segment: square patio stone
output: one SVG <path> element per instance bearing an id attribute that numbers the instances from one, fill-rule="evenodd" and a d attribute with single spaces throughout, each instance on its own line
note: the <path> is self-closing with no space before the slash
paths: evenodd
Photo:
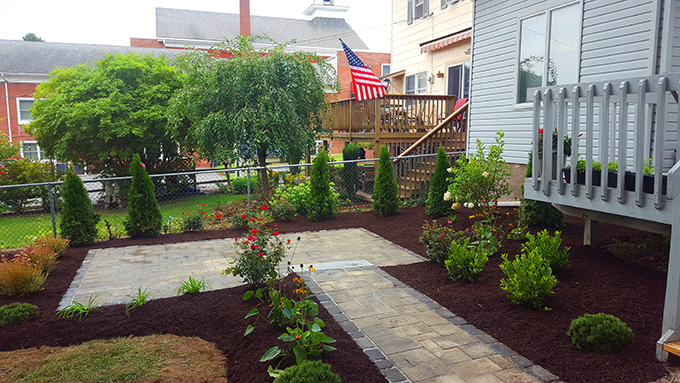
<path id="1" fill-rule="evenodd" d="M 500 366 L 499 366 L 487 358 L 481 358 L 459 363 L 451 366 L 455 373 L 470 382 L 472 378 L 479 375 L 491 375 L 494 379 L 493 373 L 501 370 Z"/>

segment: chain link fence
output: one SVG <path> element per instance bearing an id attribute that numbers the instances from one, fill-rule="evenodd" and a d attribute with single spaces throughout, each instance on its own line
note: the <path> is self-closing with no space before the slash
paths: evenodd
<path id="1" fill-rule="evenodd" d="M 164 223 L 163 232 L 180 233 L 182 215 L 198 210 L 209 216 L 207 228 L 227 228 L 226 220 L 215 219 L 219 216 L 226 216 L 234 209 L 239 209 L 253 203 L 263 203 L 260 194 L 258 170 L 267 169 L 269 186 L 274 203 L 289 201 L 282 197 L 304 199 L 304 187 L 311 164 L 241 168 L 215 169 L 177 173 L 151 175 Z M 36 184 L 0 186 L 0 250 L 21 247 L 40 236 L 57 234 L 62 200 L 61 191 L 62 182 L 47 182 Z M 125 235 L 123 223 L 126 217 L 127 197 L 132 177 L 100 178 L 96 175 L 82 175 L 82 179 L 95 209 L 102 218 L 98 225 L 99 239 L 117 238 Z M 370 208 L 378 159 L 362 159 L 350 161 L 329 162 L 330 180 L 338 196 L 338 212 L 351 211 Z M 428 192 L 430 179 L 436 163 L 436 154 L 393 158 L 393 165 L 399 188 L 399 195 L 402 200 L 423 204 Z M 461 153 L 448 153 L 449 161 L 452 165 Z"/>

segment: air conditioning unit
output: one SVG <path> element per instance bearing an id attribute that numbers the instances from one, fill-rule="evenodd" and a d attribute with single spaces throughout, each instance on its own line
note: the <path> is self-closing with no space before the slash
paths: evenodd
<path id="1" fill-rule="evenodd" d="M 430 75 L 429 75 L 427 79 L 429 83 L 433 83 L 435 78 L 433 74 L 432 74 Z"/>

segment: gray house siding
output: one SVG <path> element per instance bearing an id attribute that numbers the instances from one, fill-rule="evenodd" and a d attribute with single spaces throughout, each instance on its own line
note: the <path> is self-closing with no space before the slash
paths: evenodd
<path id="1" fill-rule="evenodd" d="M 526 164 L 532 138 L 532 110 L 530 105 L 515 105 L 516 79 L 517 75 L 519 27 L 520 19 L 562 5 L 575 2 L 560 0 L 527 0 L 523 1 L 503 0 L 475 0 L 474 5 L 471 90 L 469 137 L 471 149 L 478 138 L 486 144 L 491 143 L 496 132 L 502 129 L 505 134 L 505 158 L 509 163 Z M 649 69 L 656 61 L 649 58 L 656 55 L 656 40 L 658 28 L 657 0 L 581 0 L 581 30 L 575 29 L 563 33 L 581 33 L 579 77 L 580 82 L 605 80 L 653 74 Z M 680 46 L 673 52 L 680 57 Z"/>

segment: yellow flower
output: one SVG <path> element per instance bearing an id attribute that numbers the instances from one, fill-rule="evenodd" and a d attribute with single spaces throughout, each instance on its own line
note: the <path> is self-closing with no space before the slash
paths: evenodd
<path id="1" fill-rule="evenodd" d="M 469 219 L 471 219 L 475 218 L 475 215 L 471 215 L 470 214 Z"/>
<path id="2" fill-rule="evenodd" d="M 303 283 L 303 280 L 299 277 L 297 277 L 293 279 L 293 282 Z"/>
<path id="3" fill-rule="evenodd" d="M 309 271 L 315 271 L 315 267 L 314 269 L 313 265 L 309 265 L 311 266 L 308 266 Z"/>

